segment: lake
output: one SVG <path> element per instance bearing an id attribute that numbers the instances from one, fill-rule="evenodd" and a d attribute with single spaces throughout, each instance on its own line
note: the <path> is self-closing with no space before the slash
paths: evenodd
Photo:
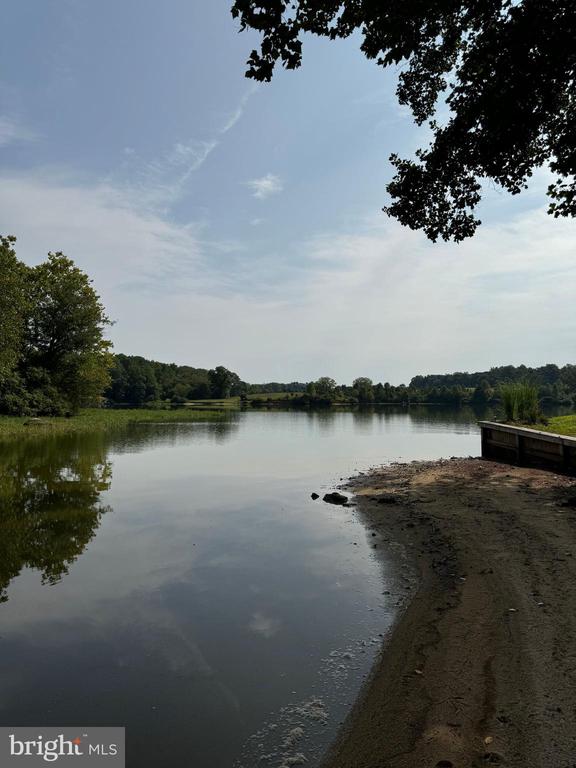
<path id="1" fill-rule="evenodd" d="M 0 720 L 2 725 L 126 725 L 128 767 L 175 765 L 196 768 L 249 768 L 315 764 L 335 734 L 357 694 L 399 606 L 409 593 L 409 569 L 391 542 L 389 551 L 376 551 L 354 508 L 332 506 L 309 496 L 335 489 L 351 474 L 385 462 L 480 454 L 479 436 L 473 411 L 421 407 L 351 412 L 241 412 L 222 422 L 177 424 L 137 424 L 120 432 L 32 439 L 0 445 Z"/>

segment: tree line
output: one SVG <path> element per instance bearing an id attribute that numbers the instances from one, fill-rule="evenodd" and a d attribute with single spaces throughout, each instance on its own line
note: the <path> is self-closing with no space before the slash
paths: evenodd
<path id="1" fill-rule="evenodd" d="M 146 359 L 142 357 L 117 354 L 114 358 L 110 376 L 110 383 L 104 393 L 105 398 L 112 403 L 138 406 L 169 401 L 173 404 L 182 404 L 190 400 L 207 399 L 214 398 L 219 399 L 242 395 L 249 386 L 235 373 L 222 366 L 210 370 L 171 363 L 164 363 Z"/>
<path id="2" fill-rule="evenodd" d="M 539 367 L 529 367 L 524 365 L 514 366 L 510 365 L 494 367 L 487 371 L 471 373 L 465 372 L 457 372 L 450 374 L 415 376 L 410 383 L 411 388 L 429 391 L 440 388 L 463 388 L 467 390 L 477 390 L 475 397 L 487 401 L 493 399 L 502 385 L 526 383 L 536 386 L 540 400 L 559 403 L 569 403 L 576 398 L 576 365 L 568 364 L 561 367 L 555 364 L 547 364 Z"/>
<path id="3" fill-rule="evenodd" d="M 540 403 L 570 404 L 576 402 L 576 366 L 570 364 L 560 368 L 555 365 L 548 365 L 533 369 L 522 365 L 493 368 L 490 372 L 446 374 L 414 377 L 409 385 L 401 384 L 396 386 L 389 383 L 374 383 L 369 377 L 360 377 L 354 380 L 351 386 L 338 384 L 331 377 L 322 377 L 305 385 L 302 392 L 291 395 L 288 402 L 295 407 L 328 406 L 334 404 L 394 404 L 407 405 L 412 403 L 457 405 L 470 404 L 479 406 L 501 402 L 504 387 L 513 384 L 532 385 Z M 262 405 L 261 401 L 252 401 L 252 405 Z"/>
<path id="4" fill-rule="evenodd" d="M 224 398 L 244 393 L 249 388 L 237 374 L 222 366 L 210 370 L 146 360 L 142 357 L 113 354 L 111 342 L 104 337 L 111 323 L 88 275 L 61 252 L 49 253 L 45 261 L 35 266 L 28 266 L 17 258 L 14 236 L 0 236 L 0 413 L 11 415 L 72 415 L 83 407 L 115 403 L 141 406 L 168 402 L 181 403 L 191 399 Z"/>
<path id="5" fill-rule="evenodd" d="M 576 365 L 559 366 L 552 364 L 531 368 L 524 365 L 495 367 L 483 372 L 415 376 L 408 386 L 374 383 L 369 377 L 357 377 L 349 387 L 325 376 L 308 383 L 299 382 L 250 384 L 222 365 L 209 369 L 159 362 L 136 356 L 113 354 L 105 333 L 111 323 L 89 277 L 61 252 L 49 253 L 45 262 L 29 267 L 16 257 L 14 237 L 0 237 L 0 413 L 20 415 L 71 415 L 82 407 L 107 404 L 146 406 L 186 403 L 191 400 L 222 399 L 236 397 L 257 407 L 267 398 L 254 399 L 249 396 L 283 393 L 287 396 L 274 402 L 306 407 L 334 404 L 411 403 L 486 404 L 500 399 L 502 385 L 525 383 L 536 387 L 539 400 L 557 403 L 576 402 Z"/>
<path id="6" fill-rule="evenodd" d="M 292 395 L 289 401 L 292 406 L 311 407 L 319 407 L 337 404 L 359 404 L 363 405 L 378 404 L 395 404 L 406 405 L 412 403 L 439 403 L 458 405 L 472 400 L 472 394 L 463 387 L 435 387 L 428 389 L 420 389 L 402 384 L 396 386 L 389 383 L 374 383 L 369 377 L 357 377 L 351 385 L 338 384 L 335 380 L 329 377 L 321 377 L 317 380 L 307 383 L 301 393 Z"/>

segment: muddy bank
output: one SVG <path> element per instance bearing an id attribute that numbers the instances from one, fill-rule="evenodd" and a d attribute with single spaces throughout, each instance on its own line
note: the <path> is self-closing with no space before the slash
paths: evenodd
<path id="1" fill-rule="evenodd" d="M 513 467 L 472 459 L 389 466 L 353 480 L 351 487 L 375 542 L 381 550 L 399 540 L 411 555 L 421 577 L 415 596 L 395 626 L 369 684 L 325 763 L 325 768 L 467 768 L 503 764 L 520 768 L 573 768 L 576 764 L 576 480 L 537 470 Z"/>

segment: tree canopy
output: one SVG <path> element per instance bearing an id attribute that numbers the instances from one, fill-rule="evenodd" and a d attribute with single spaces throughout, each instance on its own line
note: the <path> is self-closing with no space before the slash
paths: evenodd
<path id="1" fill-rule="evenodd" d="M 88 276 L 61 253 L 50 253 L 46 261 L 31 268 L 16 258 L 14 237 L 0 237 L 0 413 L 29 414 L 59 414 L 76 411 L 79 407 L 97 402 L 108 382 L 112 357 L 109 350 L 112 345 L 103 335 L 110 322 Z"/>
<path id="2" fill-rule="evenodd" d="M 110 385 L 105 392 L 105 396 L 115 404 L 128 404 L 132 405 L 159 404 L 168 400 L 174 404 L 183 403 L 190 400 L 227 397 L 231 394 L 238 395 L 245 391 L 248 385 L 240 380 L 238 375 L 221 366 L 210 370 L 148 360 L 142 357 L 118 354 L 114 356 Z"/>
<path id="3" fill-rule="evenodd" d="M 432 133 L 430 145 L 417 151 L 415 159 L 404 159 L 393 153 L 390 158 L 397 173 L 387 187 L 392 202 L 383 209 L 409 228 L 423 230 L 429 238 L 460 241 L 473 235 L 480 223 L 474 212 L 481 199 L 482 181 L 491 180 L 513 194 L 521 192 L 535 169 L 548 164 L 556 179 L 548 188 L 550 214 L 554 216 L 576 216 L 576 45 L 576 3 L 569 0 L 335 0 L 233 0 L 232 13 L 243 29 L 250 28 L 262 35 L 260 50 L 253 50 L 248 59 L 247 77 L 270 82 L 277 61 L 289 70 L 299 67 L 302 61 L 302 37 L 307 32 L 334 40 L 360 32 L 362 53 L 383 67 L 402 65 L 397 88 L 398 102 L 409 106 L 418 125 L 428 123 Z M 442 124 L 437 117 L 437 106 L 444 99 L 449 109 L 449 116 Z"/>

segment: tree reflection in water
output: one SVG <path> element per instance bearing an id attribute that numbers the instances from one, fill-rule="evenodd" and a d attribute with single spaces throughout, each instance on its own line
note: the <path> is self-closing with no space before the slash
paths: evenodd
<path id="1" fill-rule="evenodd" d="M 238 423 L 231 421 L 198 423 L 138 424 L 112 431 L 53 436 L 31 435 L 20 441 L 11 440 L 0 442 L 0 603 L 8 600 L 7 589 L 11 581 L 25 568 L 40 570 L 43 584 L 55 584 L 68 573 L 68 568 L 83 552 L 98 530 L 102 515 L 111 509 L 101 503 L 100 495 L 111 487 L 112 465 L 108 457 L 111 452 L 135 452 L 148 450 L 159 445 L 169 445 L 188 441 L 192 430 L 196 441 L 205 440 L 223 444 L 238 428 Z"/>
<path id="2" fill-rule="evenodd" d="M 80 556 L 97 531 L 102 515 L 110 509 L 100 503 L 100 495 L 110 487 L 112 472 L 107 456 L 106 438 L 100 434 L 86 434 L 52 438 L 48 437 L 6 442 L 0 445 L 0 602 L 6 602 L 8 584 L 26 567 L 41 571 L 43 584 L 55 584 L 67 573 L 69 566 Z"/>

